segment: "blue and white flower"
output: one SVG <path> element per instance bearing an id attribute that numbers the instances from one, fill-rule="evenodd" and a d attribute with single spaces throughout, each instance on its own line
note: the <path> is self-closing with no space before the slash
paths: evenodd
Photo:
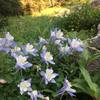
<path id="1" fill-rule="evenodd" d="M 15 43 L 14 38 L 8 31 L 5 35 L 5 47 L 15 47 L 16 45 L 16 41 Z"/>
<path id="2" fill-rule="evenodd" d="M 10 53 L 11 48 L 16 46 L 16 42 L 12 40 L 14 40 L 14 38 L 8 31 L 5 35 L 5 38 L 0 38 L 0 51 L 4 51 L 8 53 L 9 51 Z"/>
<path id="3" fill-rule="evenodd" d="M 47 70 L 46 68 L 46 72 L 42 71 L 41 70 L 40 74 L 43 78 L 45 81 L 46 86 L 49 82 L 51 83 L 55 83 L 57 82 L 53 79 L 59 75 L 57 73 L 53 73 L 53 72 L 52 68 L 48 68 Z"/>
<path id="4" fill-rule="evenodd" d="M 33 54 L 31 55 L 36 56 L 38 51 L 35 47 L 34 49 L 34 46 L 31 44 L 29 43 L 28 42 L 24 48 L 24 52 L 27 56 L 27 54 Z"/>
<path id="5" fill-rule="evenodd" d="M 5 51 L 3 52 L 9 53 L 13 45 L 14 46 L 15 46 L 15 42 L 14 45 L 12 42 L 6 41 L 5 40 L 5 44 L 1 46 L 0 47 L 0 51 Z"/>
<path id="6" fill-rule="evenodd" d="M 9 47 L 5 47 L 6 41 L 6 39 L 4 38 L 0 38 L 0 51 L 3 51 L 7 53 L 11 50 L 10 49 Z"/>
<path id="7" fill-rule="evenodd" d="M 43 61 L 47 64 L 50 63 L 51 64 L 55 64 L 53 60 L 53 57 L 51 53 L 46 51 L 46 50 L 45 48 L 41 54 L 41 57 Z"/>
<path id="8" fill-rule="evenodd" d="M 27 61 L 27 59 L 28 57 L 20 55 L 18 56 L 15 57 L 15 58 L 17 62 L 16 64 L 16 68 L 23 69 L 24 69 L 28 68 L 32 66 L 32 64 Z"/>
<path id="9" fill-rule="evenodd" d="M 37 98 L 45 99 L 44 98 L 44 97 L 41 93 L 36 90 L 31 90 L 33 91 L 28 92 L 28 94 L 31 98 L 31 100 L 37 100 Z"/>
<path id="10" fill-rule="evenodd" d="M 73 94 L 77 92 L 76 91 L 75 89 L 72 89 L 72 86 L 70 82 L 66 79 L 65 79 L 63 87 L 56 93 L 59 95 L 64 94 L 66 92 L 71 96 L 75 96 L 75 94 Z"/>
<path id="11" fill-rule="evenodd" d="M 56 45 L 61 46 L 61 40 L 55 40 L 54 43 Z"/>
<path id="12" fill-rule="evenodd" d="M 77 39 L 72 39 L 72 41 L 70 43 L 70 47 L 74 50 L 80 52 L 84 51 L 83 50 L 83 42 L 81 40 Z"/>
<path id="13" fill-rule="evenodd" d="M 21 48 L 17 46 L 16 46 L 12 49 L 11 50 L 11 56 L 14 57 L 14 58 L 22 53 Z"/>
<path id="14" fill-rule="evenodd" d="M 48 43 L 44 38 L 40 37 L 39 38 L 39 45 L 42 46 L 48 44 Z"/>
<path id="15" fill-rule="evenodd" d="M 68 45 L 64 46 L 60 46 L 59 50 L 62 55 L 71 54 L 72 54 L 72 50 L 71 49 Z"/>
<path id="16" fill-rule="evenodd" d="M 13 52 L 20 52 L 21 50 L 21 48 L 17 46 L 12 49 L 10 50 Z"/>
<path id="17" fill-rule="evenodd" d="M 32 91 L 31 86 L 31 79 L 27 80 L 21 80 L 20 84 L 16 85 L 19 87 L 20 91 L 20 93 L 21 95 L 26 92 L 31 91 Z"/>
<path id="18" fill-rule="evenodd" d="M 47 47 L 44 45 L 42 48 L 42 52 L 45 51 L 47 51 Z"/>
<path id="19" fill-rule="evenodd" d="M 14 38 L 8 31 L 5 35 L 5 38 L 10 41 L 13 41 L 14 39 Z"/>
<path id="20" fill-rule="evenodd" d="M 64 35 L 62 31 L 61 30 L 57 30 L 57 28 L 55 31 L 51 31 L 51 38 L 56 39 L 64 39 Z"/>

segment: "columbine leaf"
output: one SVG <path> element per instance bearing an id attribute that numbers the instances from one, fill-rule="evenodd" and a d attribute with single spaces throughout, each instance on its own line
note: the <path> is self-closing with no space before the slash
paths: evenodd
<path id="1" fill-rule="evenodd" d="M 77 92 L 83 92 L 88 94 L 91 95 L 91 91 L 88 85 L 84 79 L 75 79 L 74 78 L 73 83 L 72 85 L 77 88 Z"/>
<path id="2" fill-rule="evenodd" d="M 85 68 L 83 64 L 82 66 L 83 62 L 80 60 L 79 62 L 80 66 L 81 67 L 79 67 L 82 74 L 85 80 L 90 88 L 91 92 L 91 96 L 97 97 L 96 96 L 97 88 L 98 86 L 93 82 L 92 81 L 89 73 Z"/>
<path id="3" fill-rule="evenodd" d="M 91 59 L 90 57 L 89 62 L 91 62 L 97 59 L 98 58 L 100 58 L 100 52 L 98 53 L 97 53 L 91 56 Z"/>
<path id="4" fill-rule="evenodd" d="M 84 50 L 81 55 L 86 61 L 90 58 L 90 57 L 89 53 L 87 49 L 84 49 Z"/>

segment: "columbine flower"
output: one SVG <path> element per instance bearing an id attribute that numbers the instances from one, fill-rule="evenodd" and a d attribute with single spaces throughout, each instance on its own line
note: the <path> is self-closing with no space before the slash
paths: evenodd
<path id="1" fill-rule="evenodd" d="M 29 43 L 27 43 L 24 49 L 24 53 L 27 54 L 33 54 L 31 55 L 36 56 L 37 54 L 38 49 L 37 51 L 37 49 L 33 47 L 34 46 Z"/>
<path id="2" fill-rule="evenodd" d="M 8 31 L 5 35 L 5 45 L 3 46 L 8 47 L 15 47 L 16 46 L 16 42 L 12 40 L 14 40 L 14 38 Z"/>
<path id="3" fill-rule="evenodd" d="M 5 34 L 5 38 L 8 40 L 13 41 L 14 39 L 14 37 L 8 32 Z"/>
<path id="4" fill-rule="evenodd" d="M 64 35 L 62 31 L 61 33 L 61 30 L 56 31 L 58 30 L 56 29 L 55 31 L 51 31 L 51 37 L 53 40 L 58 39 L 64 39 L 63 35 Z"/>
<path id="5" fill-rule="evenodd" d="M 27 57 L 26 56 L 18 55 L 20 56 L 16 56 L 15 58 L 17 62 L 16 64 L 16 68 L 20 68 L 24 69 L 28 68 L 32 66 L 32 64 L 27 61 Z"/>
<path id="6" fill-rule="evenodd" d="M 39 40 L 40 38 L 39 43 L 39 45 L 42 46 L 48 44 L 48 43 L 44 38 L 40 37 Z"/>
<path id="7" fill-rule="evenodd" d="M 43 99 L 45 97 L 36 90 L 32 90 L 34 91 L 28 92 L 28 94 L 31 98 L 31 100 L 37 100 L 37 98 L 39 98 Z"/>
<path id="8" fill-rule="evenodd" d="M 60 46 L 61 44 L 61 40 L 55 40 L 54 42 L 55 44 Z"/>
<path id="9" fill-rule="evenodd" d="M 10 48 L 9 47 L 5 47 L 6 42 L 5 38 L 0 38 L 0 51 L 4 51 L 8 53 L 10 50 Z"/>
<path id="10" fill-rule="evenodd" d="M 16 48 L 15 46 L 12 50 L 11 48 L 11 56 L 15 58 L 15 57 L 21 53 L 21 48 L 16 46 Z"/>
<path id="11" fill-rule="evenodd" d="M 5 38 L 0 38 L 0 46 L 3 46 L 5 43 Z"/>
<path id="12" fill-rule="evenodd" d="M 8 51 L 9 53 L 11 48 L 16 46 L 16 42 L 13 41 L 14 37 L 8 32 L 5 34 L 5 38 L 0 38 L 0 51 L 4 51 L 8 53 Z"/>
<path id="13" fill-rule="evenodd" d="M 74 93 L 76 93 L 76 90 L 71 88 L 72 86 L 70 82 L 66 79 L 65 79 L 63 87 L 59 90 L 57 94 L 60 95 L 60 94 L 64 94 L 66 92 L 71 96 L 75 96 Z"/>
<path id="14" fill-rule="evenodd" d="M 79 51 L 77 52 L 82 52 L 83 50 L 83 42 L 81 40 L 77 39 L 72 39 L 72 41 L 70 43 L 71 48 L 74 50 Z"/>
<path id="15" fill-rule="evenodd" d="M 48 83 L 48 82 L 55 83 L 57 82 L 53 79 L 59 75 L 57 73 L 53 73 L 53 72 L 52 68 L 48 68 L 50 69 L 46 69 L 46 72 L 42 71 L 40 73 L 42 77 L 43 75 L 43 78 L 45 81 L 46 86 Z"/>
<path id="16" fill-rule="evenodd" d="M 68 54 L 71 54 L 72 53 L 71 49 L 67 44 L 64 48 L 62 45 L 59 49 L 59 50 L 61 54 L 66 54 L 64 55 Z"/>
<path id="17" fill-rule="evenodd" d="M 26 92 L 29 91 L 33 90 L 31 88 L 31 79 L 27 80 L 21 80 L 20 84 L 18 84 L 18 86 L 20 89 L 20 93 L 21 95 Z"/>
<path id="18" fill-rule="evenodd" d="M 13 47 L 15 48 L 10 50 L 12 50 L 12 52 L 17 52 L 21 51 L 21 48 L 16 46 L 17 47 Z"/>
<path id="19" fill-rule="evenodd" d="M 4 38 L 3 38 L 1 39 L 0 40 L 0 51 L 4 51 L 8 53 L 9 51 L 10 53 L 11 48 L 15 46 L 17 44 L 13 41 L 10 41 Z"/>
<path id="20" fill-rule="evenodd" d="M 45 45 L 42 47 L 42 51 L 47 51 L 47 47 Z"/>
<path id="21" fill-rule="evenodd" d="M 41 54 L 41 56 L 43 60 L 46 64 L 51 63 L 51 64 L 55 64 L 53 60 L 53 57 L 50 52 L 47 52 L 45 48 Z"/>

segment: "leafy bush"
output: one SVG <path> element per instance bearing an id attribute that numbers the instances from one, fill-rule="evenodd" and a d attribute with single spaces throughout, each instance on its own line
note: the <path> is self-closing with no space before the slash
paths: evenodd
<path id="1" fill-rule="evenodd" d="M 20 2 L 17 0 L 0 0 L 0 15 L 4 16 L 8 16 L 13 15 L 11 16 L 22 14 L 22 8 Z"/>
<path id="2" fill-rule="evenodd" d="M 7 25 L 7 18 L 2 16 L 0 16 L 0 28 L 1 28 Z"/>
<path id="3" fill-rule="evenodd" d="M 88 5 L 84 5 L 83 7 L 82 5 L 82 8 L 78 10 L 79 9 L 76 10 L 72 13 L 67 16 L 64 16 L 61 20 L 60 22 L 59 20 L 57 25 L 63 29 L 63 28 L 69 31 L 75 30 L 76 31 L 85 30 L 89 30 L 94 29 L 96 33 L 96 28 L 98 24 L 99 22 L 100 24 L 100 10 L 93 8 L 92 7 Z"/>
<path id="4" fill-rule="evenodd" d="M 0 0 L 0 28 L 1 28 L 6 25 L 7 25 L 8 21 L 7 16 L 13 16 L 23 14 L 22 8 L 20 3 L 19 0 Z"/>

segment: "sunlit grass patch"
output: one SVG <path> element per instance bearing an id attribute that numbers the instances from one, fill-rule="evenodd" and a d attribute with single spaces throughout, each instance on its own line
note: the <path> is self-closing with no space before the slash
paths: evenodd
<path id="1" fill-rule="evenodd" d="M 70 9 L 63 7 L 54 7 L 52 8 L 47 8 L 43 10 L 40 12 L 36 12 L 31 15 L 33 16 L 54 16 L 60 13 L 61 12 L 68 11 Z"/>

